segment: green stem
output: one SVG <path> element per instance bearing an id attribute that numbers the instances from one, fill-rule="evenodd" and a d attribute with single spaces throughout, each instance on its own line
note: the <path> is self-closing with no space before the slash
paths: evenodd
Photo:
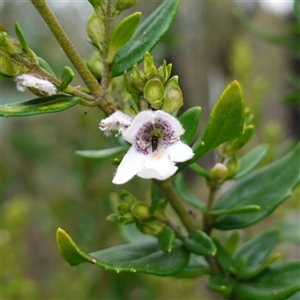
<path id="1" fill-rule="evenodd" d="M 105 11 L 104 16 L 104 41 L 103 43 L 101 56 L 103 65 L 102 76 L 101 84 L 103 89 L 103 93 L 102 97 L 104 98 L 108 90 L 110 76 L 109 65 L 107 61 L 108 56 L 109 52 L 109 45 L 111 34 L 111 24 L 112 20 L 111 9 L 111 0 L 107 0 L 106 3 Z"/>
<path id="2" fill-rule="evenodd" d="M 212 226 L 213 218 L 208 214 L 212 208 L 215 196 L 216 191 L 217 189 L 211 186 L 209 191 L 209 195 L 207 204 L 206 209 L 203 216 L 203 230 L 206 234 L 210 235 L 212 228 Z"/>
<path id="3" fill-rule="evenodd" d="M 74 47 L 53 13 L 47 4 L 45 0 L 31 0 L 32 3 L 38 11 L 52 32 L 62 48 L 68 57 L 91 92 L 95 97 L 100 97 L 102 93 L 102 89 L 98 82 L 87 67 Z"/>
<path id="4" fill-rule="evenodd" d="M 170 182 L 169 179 L 163 180 L 165 181 L 154 180 L 155 184 L 158 186 L 162 193 L 175 211 L 188 231 L 193 231 L 197 229 L 198 229 L 198 225 L 196 223 L 190 216 L 182 203 L 182 201 L 178 195 L 176 191 Z"/>

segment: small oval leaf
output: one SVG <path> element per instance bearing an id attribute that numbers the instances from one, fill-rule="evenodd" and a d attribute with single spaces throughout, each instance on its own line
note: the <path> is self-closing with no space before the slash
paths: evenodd
<path id="1" fill-rule="evenodd" d="M 64 95 L 55 95 L 53 96 L 38 98 L 22 102 L 9 104 L 0 105 L 0 116 L 7 117 L 29 116 L 32 115 L 49 113 L 53 113 L 65 110 L 80 103 L 81 99 L 77 97 L 68 96 Z"/>
<path id="2" fill-rule="evenodd" d="M 167 253 L 169 253 L 171 252 L 173 243 L 175 238 L 175 234 L 173 230 L 169 227 L 164 227 L 162 231 L 157 235 L 158 241 L 158 242 L 160 249 Z"/>
<path id="3" fill-rule="evenodd" d="M 234 81 L 228 85 L 212 109 L 209 119 L 202 134 L 193 146 L 194 156 L 190 162 L 194 162 L 223 143 L 237 138 L 243 133 L 244 113 L 244 102 L 240 86 L 237 81 Z"/>
<path id="4" fill-rule="evenodd" d="M 95 159 L 105 159 L 111 157 L 112 157 L 128 150 L 128 146 L 120 146 L 112 148 L 99 150 L 79 150 L 75 152 L 78 155 L 86 158 Z"/>
<path id="5" fill-rule="evenodd" d="M 67 66 L 65 66 L 62 72 L 61 81 L 61 83 L 59 87 L 58 88 L 59 91 L 64 91 L 66 89 L 73 79 L 75 74 L 71 68 Z"/>
<path id="6" fill-rule="evenodd" d="M 138 28 L 128 42 L 122 47 L 119 50 L 116 54 L 111 65 L 111 72 L 112 78 L 123 74 L 125 70 L 130 70 L 134 64 L 142 61 L 145 53 L 151 51 L 164 36 L 172 25 L 178 10 L 180 2 L 179 0 L 169 1 L 165 0 Z"/>
<path id="7" fill-rule="evenodd" d="M 209 256 L 215 256 L 217 251 L 217 249 L 213 241 L 207 234 L 202 231 L 198 230 L 197 230 L 190 232 L 188 237 L 184 240 L 183 245 L 190 251 L 198 255 Z"/>
<path id="8" fill-rule="evenodd" d="M 112 61 L 116 53 L 124 44 L 128 42 L 134 33 L 139 23 L 141 17 L 141 13 L 139 12 L 135 12 L 124 19 L 119 23 L 113 31 L 112 34 L 109 44 L 109 51 L 108 62 Z"/>
<path id="9" fill-rule="evenodd" d="M 183 127 L 185 131 L 181 138 L 180 138 L 184 143 L 189 144 L 191 143 L 197 131 L 200 120 L 202 109 L 201 107 L 192 107 L 184 112 L 179 118 L 179 120 Z"/>
<path id="10" fill-rule="evenodd" d="M 231 215 L 232 214 L 244 214 L 249 213 L 256 212 L 260 210 L 260 206 L 256 205 L 246 205 L 248 206 L 243 206 L 235 208 L 229 209 L 227 209 L 213 210 L 209 212 L 209 215 L 212 216 Z"/>
<path id="11" fill-rule="evenodd" d="M 94 259 L 83 252 L 82 252 L 72 239 L 63 229 L 59 228 L 58 227 L 56 234 L 56 240 L 59 251 L 63 258 L 72 266 L 77 265 L 84 262 L 88 262 L 92 263 Z"/>
<path id="12" fill-rule="evenodd" d="M 254 168 L 258 166 L 258 165 L 263 159 L 266 155 L 269 149 L 269 145 L 265 144 L 262 144 L 255 147 L 255 148 L 250 151 L 240 159 L 240 166 L 239 171 L 230 179 L 237 179 L 241 178 L 251 172 Z"/>

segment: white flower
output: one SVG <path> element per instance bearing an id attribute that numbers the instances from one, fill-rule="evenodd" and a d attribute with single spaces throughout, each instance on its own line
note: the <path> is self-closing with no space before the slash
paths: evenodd
<path id="1" fill-rule="evenodd" d="M 46 95 L 52 95 L 56 94 L 57 90 L 55 86 L 49 81 L 47 80 L 41 79 L 31 74 L 24 74 L 20 75 L 15 78 L 16 82 L 17 89 L 22 92 L 24 92 L 27 87 L 35 88 Z"/>
<path id="2" fill-rule="evenodd" d="M 172 176 L 178 169 L 174 162 L 182 162 L 191 159 L 194 154 L 191 148 L 187 145 L 180 141 L 179 137 L 185 132 L 178 120 L 169 114 L 159 110 L 157 111 L 144 111 L 138 114 L 133 120 L 131 124 L 126 130 L 122 132 L 124 138 L 132 145 L 119 166 L 113 179 L 113 183 L 118 184 L 124 184 L 136 175 L 140 177 L 148 179 L 153 178 L 160 180 L 166 179 Z"/>
<path id="3" fill-rule="evenodd" d="M 104 131 L 105 134 L 108 135 L 110 134 L 110 131 L 119 131 L 116 135 L 117 137 L 120 133 L 124 139 L 124 134 L 127 128 L 131 125 L 133 119 L 129 116 L 120 111 L 117 111 L 107 118 L 100 121 L 99 126 L 100 130 Z"/>

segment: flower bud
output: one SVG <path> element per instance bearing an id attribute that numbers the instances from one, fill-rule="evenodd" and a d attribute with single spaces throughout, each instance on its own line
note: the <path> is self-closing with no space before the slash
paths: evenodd
<path id="1" fill-rule="evenodd" d="M 120 215 L 118 213 L 114 213 L 109 215 L 106 217 L 106 220 L 113 222 L 119 223 L 120 221 Z"/>
<path id="2" fill-rule="evenodd" d="M 139 230 L 143 233 L 150 235 L 156 235 L 160 233 L 165 226 L 166 225 L 162 223 L 155 220 L 147 220 L 149 221 L 145 221 L 137 223 L 137 226 Z"/>
<path id="3" fill-rule="evenodd" d="M 146 52 L 144 56 L 144 73 L 147 79 L 151 79 L 152 77 L 156 75 L 157 71 L 153 61 L 153 57 L 151 56 L 149 52 Z"/>
<path id="4" fill-rule="evenodd" d="M 139 0 L 116 0 L 115 5 L 115 9 L 119 11 L 122 11 L 127 9 L 135 5 L 138 1 Z"/>
<path id="5" fill-rule="evenodd" d="M 0 73 L 1 73 L 8 76 L 15 76 L 19 74 L 24 72 L 26 70 L 21 67 L 13 62 L 8 54 L 4 52 L 0 49 Z"/>
<path id="6" fill-rule="evenodd" d="M 166 61 L 164 59 L 163 64 L 163 65 L 158 68 L 157 73 L 163 84 L 167 84 L 166 83 L 170 77 L 172 69 L 172 64 L 170 64 L 166 65 Z"/>
<path id="7" fill-rule="evenodd" d="M 183 105 L 183 97 L 182 92 L 178 84 L 178 78 L 177 76 L 173 76 L 167 83 L 165 87 L 165 98 L 164 103 L 162 109 L 163 110 L 169 113 L 175 112 L 178 109 Z"/>
<path id="8" fill-rule="evenodd" d="M 151 216 L 150 212 L 149 207 L 146 203 L 140 202 L 138 201 L 133 204 L 130 209 L 132 213 L 135 217 L 136 218 L 140 220 L 146 219 L 150 217 Z"/>
<path id="9" fill-rule="evenodd" d="M 144 97 L 150 104 L 152 108 L 157 109 L 161 107 L 163 98 L 164 96 L 164 87 L 161 81 L 157 78 L 153 78 L 148 81 L 147 82 L 144 89 Z"/>
<path id="10" fill-rule="evenodd" d="M 17 54 L 21 54 L 23 51 L 22 45 L 16 40 L 13 38 L 9 36 L 8 36 L 6 32 L 1 32 L 1 44 L 0 49 L 1 49 L 10 55 Z"/>
<path id="11" fill-rule="evenodd" d="M 118 203 L 117 208 L 118 212 L 122 215 L 123 214 L 130 212 L 131 203 L 127 202 L 123 202 L 119 204 Z"/>
<path id="12" fill-rule="evenodd" d="M 145 76 L 138 68 L 137 64 L 134 64 L 131 75 L 132 81 L 135 87 L 136 88 L 141 91 L 143 91 L 145 86 L 146 80 Z"/>
<path id="13" fill-rule="evenodd" d="M 126 213 L 121 216 L 120 215 L 120 220 L 122 224 L 128 224 L 135 223 L 136 221 L 135 217 L 130 213 L 128 213 L 130 212 Z"/>
<path id="14" fill-rule="evenodd" d="M 220 180 L 224 179 L 227 175 L 228 173 L 228 169 L 225 165 L 221 163 L 217 163 L 213 168 L 211 171 L 210 175 L 212 180 Z"/>

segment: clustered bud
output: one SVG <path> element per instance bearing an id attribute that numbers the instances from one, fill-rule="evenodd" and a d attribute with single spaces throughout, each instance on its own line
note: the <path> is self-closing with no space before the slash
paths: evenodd
<path id="1" fill-rule="evenodd" d="M 183 104 L 183 97 L 182 92 L 178 84 L 178 76 L 174 76 L 170 78 L 172 68 L 172 64 L 168 64 L 167 66 L 165 61 L 157 70 L 153 61 L 153 57 L 147 52 L 144 57 L 144 71 L 139 71 L 137 64 L 134 65 L 130 77 L 126 74 L 124 78 L 126 90 L 135 99 L 139 102 L 141 110 L 148 109 L 148 108 L 164 110 L 168 113 L 172 113 L 179 109 Z M 141 103 L 142 101 L 147 103 L 147 107 L 142 107 Z"/>
<path id="2" fill-rule="evenodd" d="M 160 222 L 155 219 L 150 210 L 150 206 L 146 203 L 139 201 L 131 194 L 126 191 L 122 191 L 118 196 L 119 200 L 119 204 L 117 206 L 117 213 L 112 214 L 107 217 L 107 220 L 123 224 L 123 225 L 127 224 L 136 223 L 137 228 L 142 232 L 146 234 L 153 235 L 158 235 L 165 226 L 165 224 Z"/>

